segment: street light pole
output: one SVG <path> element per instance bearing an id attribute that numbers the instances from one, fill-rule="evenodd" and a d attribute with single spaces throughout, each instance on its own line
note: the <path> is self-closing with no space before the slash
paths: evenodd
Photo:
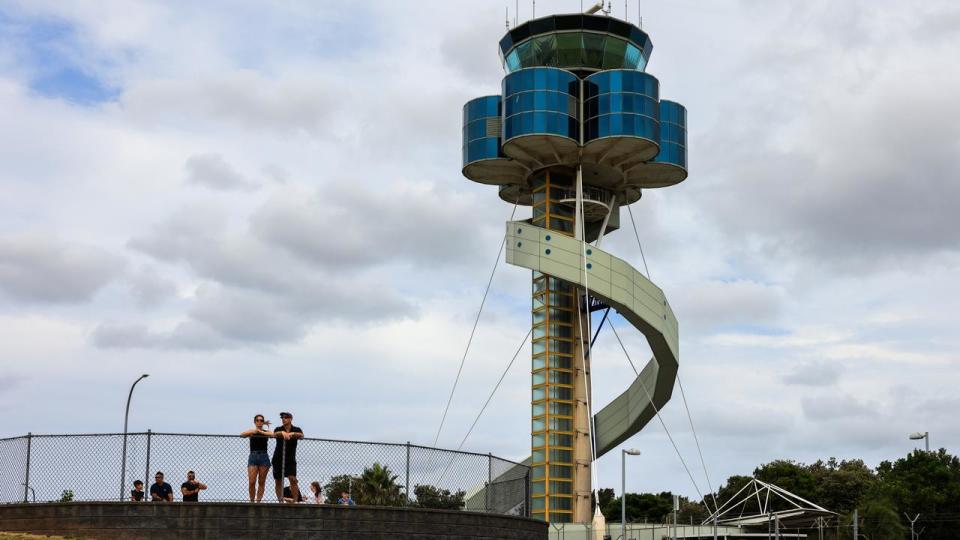
<path id="1" fill-rule="evenodd" d="M 625 489 L 625 459 L 627 454 L 636 456 L 641 454 L 641 451 L 636 449 L 622 449 L 622 465 L 621 472 L 622 470 L 621 481 L 622 479 L 621 488 L 621 540 L 626 540 L 626 511 L 625 498 L 626 494 Z"/>
<path id="2" fill-rule="evenodd" d="M 929 438 L 929 432 L 916 432 L 909 435 L 910 440 L 915 440 L 924 439 L 925 441 L 925 449 L 928 453 L 930 451 Z"/>
<path id="3" fill-rule="evenodd" d="M 127 443 L 128 421 L 130 405 L 133 391 L 136 385 L 143 379 L 149 376 L 149 374 L 143 374 L 131 385 L 126 403 L 124 423 L 122 451 L 121 484 L 120 501 L 125 501 L 125 496 L 126 482 L 125 475 L 127 448 Z"/>

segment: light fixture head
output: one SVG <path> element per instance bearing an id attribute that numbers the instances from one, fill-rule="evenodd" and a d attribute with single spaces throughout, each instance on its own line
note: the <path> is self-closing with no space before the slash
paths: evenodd
<path id="1" fill-rule="evenodd" d="M 923 439 L 926 437 L 926 433 L 920 432 L 916 432 L 909 435 L 909 439 L 914 440 L 918 440 Z"/>
<path id="2" fill-rule="evenodd" d="M 623 452 L 629 455 L 638 456 L 636 455 L 641 455 L 641 451 L 637 449 L 624 449 Z"/>

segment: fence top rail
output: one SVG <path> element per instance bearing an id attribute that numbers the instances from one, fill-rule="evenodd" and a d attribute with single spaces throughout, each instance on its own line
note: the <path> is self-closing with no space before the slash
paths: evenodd
<path id="1" fill-rule="evenodd" d="M 404 443 L 369 441 L 347 440 L 322 438 L 305 437 L 301 440 L 331 443 L 386 446 L 401 448 L 413 448 L 496 459 L 500 461 L 528 468 L 530 467 L 522 463 L 490 454 L 418 445 L 410 443 Z M 45 438 L 79 438 L 102 437 L 121 437 L 125 434 L 121 432 L 116 433 L 83 433 L 61 434 L 32 434 L 0 438 L 0 442 L 23 440 L 30 438 L 38 439 Z M 182 433 L 147 431 L 145 432 L 127 432 L 126 436 L 168 436 L 214 438 L 232 438 L 241 439 L 246 437 L 236 434 L 216 434 Z"/>

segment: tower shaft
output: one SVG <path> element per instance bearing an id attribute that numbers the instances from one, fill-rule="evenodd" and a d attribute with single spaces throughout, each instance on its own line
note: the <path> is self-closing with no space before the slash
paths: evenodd
<path id="1" fill-rule="evenodd" d="M 592 447 L 588 403 L 589 381 L 589 357 L 587 350 L 590 332 L 589 310 L 584 307 L 583 289 L 560 279 L 534 272 L 532 306 L 533 343 L 532 356 L 532 477 L 533 515 L 554 522 L 587 522 L 590 516 Z M 574 172 L 567 168 L 553 168 L 537 172 L 532 180 L 533 219 L 532 224 L 565 236 L 573 236 L 578 224 L 574 205 L 570 204 L 570 195 L 574 188 Z"/>

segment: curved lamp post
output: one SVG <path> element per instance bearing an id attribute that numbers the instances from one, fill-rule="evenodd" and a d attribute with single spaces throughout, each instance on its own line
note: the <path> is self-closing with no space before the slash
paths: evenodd
<path id="1" fill-rule="evenodd" d="M 627 455 L 636 456 L 640 455 L 642 451 L 635 449 L 622 449 L 621 490 L 621 539 L 626 540 L 626 517 L 625 494 L 626 496 L 625 487 L 625 461 Z"/>
<path id="2" fill-rule="evenodd" d="M 929 432 L 916 432 L 909 435 L 909 440 L 916 440 L 925 439 L 925 449 L 928 453 L 930 451 L 929 442 Z"/>
<path id="3" fill-rule="evenodd" d="M 125 500 L 126 481 L 125 476 L 127 449 L 127 440 L 128 422 L 130 403 L 135 386 L 143 379 L 149 376 L 149 374 L 142 374 L 131 386 L 128 395 L 126 405 L 124 421 L 123 439 L 122 460 L 121 483 L 120 502 Z"/>

